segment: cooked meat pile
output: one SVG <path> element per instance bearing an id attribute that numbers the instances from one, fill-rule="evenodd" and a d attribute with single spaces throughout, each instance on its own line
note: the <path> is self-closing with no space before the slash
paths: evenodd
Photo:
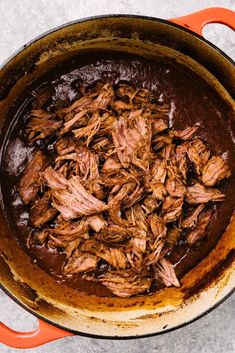
<path id="1" fill-rule="evenodd" d="M 66 276 L 82 273 L 86 280 L 99 281 L 118 297 L 126 297 L 148 292 L 153 282 L 160 282 L 166 286 L 180 286 L 173 266 L 169 260 L 169 254 L 173 253 L 175 246 L 186 242 L 193 247 L 207 235 L 207 228 L 213 215 L 214 203 L 223 201 L 225 196 L 216 186 L 230 176 L 230 170 L 225 160 L 220 156 L 213 156 L 204 141 L 197 137 L 198 126 L 188 127 L 182 131 L 168 128 L 169 106 L 158 101 L 156 94 L 145 89 L 137 89 L 124 83 L 114 87 L 110 83 L 100 84 L 86 92 L 80 92 L 80 98 L 70 106 L 60 109 L 53 113 L 41 109 L 33 110 L 27 126 L 27 138 L 30 144 L 35 145 L 35 155 L 23 172 L 19 185 L 19 193 L 23 201 L 30 208 L 30 224 L 33 228 L 28 241 L 28 246 L 43 245 L 64 253 L 66 260 L 62 269 Z"/>

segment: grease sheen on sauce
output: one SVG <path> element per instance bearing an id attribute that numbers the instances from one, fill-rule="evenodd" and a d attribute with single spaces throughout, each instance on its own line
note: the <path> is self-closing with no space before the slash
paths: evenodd
<path id="1" fill-rule="evenodd" d="M 49 85 L 52 89 L 52 96 L 46 109 L 53 110 L 57 106 L 63 106 L 71 104 L 78 96 L 79 86 L 88 87 L 100 80 L 109 81 L 115 84 L 122 82 L 130 82 L 138 87 L 144 87 L 156 91 L 160 102 L 164 101 L 170 104 L 169 126 L 178 129 L 183 129 L 196 123 L 200 126 L 196 135 L 208 143 L 213 154 L 224 154 L 232 171 L 232 176 L 223 188 L 227 199 L 221 204 L 216 205 L 215 213 L 210 223 L 206 238 L 196 246 L 190 248 L 184 243 L 178 245 L 169 259 L 175 264 L 176 273 L 180 278 L 200 261 L 215 245 L 228 224 L 234 207 L 235 167 L 235 149 L 229 122 L 229 109 L 213 89 L 196 74 L 169 60 L 149 61 L 134 57 L 127 57 L 120 53 L 115 55 L 96 53 L 91 56 L 79 57 L 53 70 L 44 76 L 25 91 L 19 99 L 18 108 L 14 110 L 15 120 L 9 133 L 2 164 L 1 179 L 5 206 L 11 225 L 20 244 L 40 267 L 63 284 L 91 294 L 102 296 L 113 296 L 110 292 L 100 284 L 86 281 L 82 279 L 82 275 L 72 275 L 65 277 L 62 273 L 62 269 L 65 258 L 63 254 L 43 246 L 37 246 L 27 249 L 26 240 L 31 229 L 28 223 L 28 208 L 24 206 L 17 192 L 17 184 L 20 174 L 32 156 L 33 150 L 32 146 L 27 145 L 24 135 L 26 121 L 33 106 L 38 89 Z M 40 147 L 44 148 L 43 142 Z"/>

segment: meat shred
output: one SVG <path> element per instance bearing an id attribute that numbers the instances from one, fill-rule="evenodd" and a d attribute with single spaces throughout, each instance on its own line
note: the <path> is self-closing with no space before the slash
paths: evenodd
<path id="1" fill-rule="evenodd" d="M 29 143 L 36 147 L 35 154 L 23 172 L 18 186 L 18 190 L 24 204 L 30 207 L 29 223 L 33 228 L 27 243 L 28 247 L 38 244 L 56 249 L 65 254 L 64 276 L 82 274 L 85 279 L 99 282 L 116 296 L 125 297 L 146 293 L 158 285 L 180 287 L 174 264 L 170 262 L 170 255 L 174 252 L 175 246 L 193 246 L 204 239 L 210 231 L 210 222 L 215 211 L 215 203 L 224 201 L 225 196 L 220 189 L 221 183 L 231 175 L 229 165 L 222 156 L 213 156 L 205 141 L 199 138 L 200 126 L 188 126 L 183 130 L 170 128 L 168 122 L 170 106 L 158 102 L 157 93 L 142 88 L 138 89 L 128 84 L 121 84 L 114 86 L 109 83 L 99 84 L 86 92 L 81 90 L 80 98 L 71 105 L 51 113 L 41 109 L 44 105 L 36 103 L 37 110 L 32 110 L 27 126 L 26 135 Z"/>

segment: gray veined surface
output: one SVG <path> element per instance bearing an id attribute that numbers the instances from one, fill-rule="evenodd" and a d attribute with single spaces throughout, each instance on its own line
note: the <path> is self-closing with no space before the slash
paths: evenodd
<path id="1" fill-rule="evenodd" d="M 148 15 L 165 19 L 179 16 L 208 7 L 225 7 L 235 10 L 235 0 L 163 0 L 97 0 L 41 0 L 37 1 L 27 0 L 0 0 L 0 12 L 1 16 L 0 27 L 0 64 L 17 49 L 36 36 L 63 23 L 79 18 L 110 13 L 126 13 L 142 15 Z M 24 350 L 27 353 L 54 353 L 58 352 L 69 353 L 100 353 L 110 352 L 117 353 L 169 353 L 173 352 L 184 353 L 235 353 L 235 296 L 232 296 L 210 314 L 187 326 L 176 331 L 155 337 L 124 341 L 101 340 L 82 337 L 70 337 L 33 349 Z M 0 320 L 18 331 L 27 331 L 37 327 L 37 320 L 16 304 L 1 291 L 0 296 Z M 235 33 L 231 30 L 222 25 L 213 24 L 204 29 L 204 35 L 235 60 Z M 16 353 L 22 350 L 10 348 L 0 344 L 0 351 L 4 353 Z"/>

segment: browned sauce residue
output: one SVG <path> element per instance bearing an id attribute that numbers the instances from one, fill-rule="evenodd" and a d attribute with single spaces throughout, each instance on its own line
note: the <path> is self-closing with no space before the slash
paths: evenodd
<path id="1" fill-rule="evenodd" d="M 198 263 L 216 244 L 229 222 L 235 202 L 234 198 L 235 176 L 235 149 L 230 126 L 228 109 L 213 89 L 194 73 L 181 67 L 169 61 L 164 62 L 160 61 L 154 62 L 141 60 L 133 57 L 123 59 L 121 54 L 119 59 L 114 59 L 111 54 L 102 59 L 100 53 L 97 53 L 97 57 L 77 58 L 43 77 L 25 92 L 22 92 L 19 102 L 20 109 L 15 117 L 15 123 L 9 133 L 2 164 L 1 175 L 1 180 L 5 206 L 11 224 L 20 243 L 38 265 L 61 283 L 87 293 L 99 296 L 112 296 L 112 293 L 99 283 L 85 281 L 80 274 L 64 276 L 62 269 L 66 255 L 44 246 L 35 245 L 29 249 L 26 246 L 26 241 L 31 228 L 28 224 L 29 210 L 22 202 L 15 187 L 19 181 L 19 176 L 32 156 L 33 148 L 25 142 L 24 129 L 29 113 L 35 104 L 35 98 L 40 90 L 41 101 L 36 103 L 38 107 L 46 108 L 51 111 L 57 106 L 63 107 L 71 104 L 77 97 L 78 88 L 82 86 L 88 87 L 100 80 L 114 84 L 122 82 L 129 82 L 138 87 L 145 87 L 158 93 L 159 101 L 163 101 L 170 105 L 169 126 L 178 129 L 183 129 L 188 126 L 198 125 L 197 136 L 206 142 L 214 155 L 223 155 L 226 159 L 232 172 L 230 179 L 221 188 L 225 195 L 225 201 L 215 206 L 215 212 L 208 229 L 206 238 L 193 247 L 189 247 L 185 242 L 179 243 L 174 252 L 170 257 L 170 261 L 175 265 L 176 275 L 180 278 Z M 44 144 L 39 142 L 39 147 L 45 150 Z M 49 86 L 49 91 L 44 89 Z M 51 153 L 50 147 L 47 152 Z"/>

